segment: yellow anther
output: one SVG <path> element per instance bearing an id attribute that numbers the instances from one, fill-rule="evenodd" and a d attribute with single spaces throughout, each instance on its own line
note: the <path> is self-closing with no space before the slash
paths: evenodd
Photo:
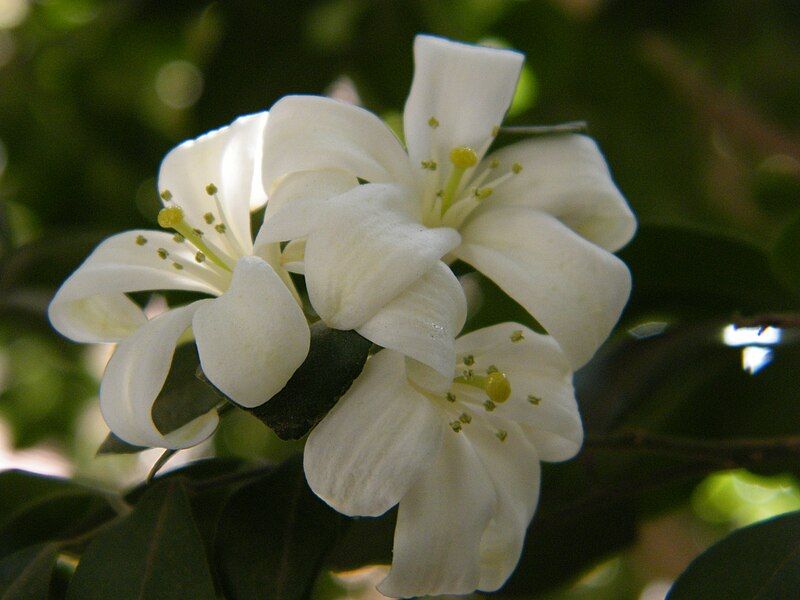
<path id="1" fill-rule="evenodd" d="M 211 196 L 215 195 L 218 191 L 218 188 L 213 183 L 209 183 L 205 188 L 207 194 Z"/>
<path id="2" fill-rule="evenodd" d="M 533 405 L 539 405 L 541 401 L 541 398 L 536 396 L 530 393 L 527 397 L 528 402 Z"/>
<path id="3" fill-rule="evenodd" d="M 451 392 L 447 392 L 446 397 L 447 401 L 452 403 L 456 401 L 456 396 L 455 394 Z"/>
<path id="4" fill-rule="evenodd" d="M 459 433 L 462 429 L 462 423 L 459 421 L 453 421 L 449 424 L 453 431 Z"/>
<path id="5" fill-rule="evenodd" d="M 436 129 L 439 125 L 439 121 L 436 118 L 432 116 L 428 121 L 428 125 L 432 128 Z"/>
<path id="6" fill-rule="evenodd" d="M 161 227 L 173 229 L 180 225 L 184 220 L 184 211 L 178 206 L 171 206 L 162 209 L 158 215 L 158 222 Z"/>
<path id="7" fill-rule="evenodd" d="M 466 355 L 463 359 L 463 364 L 467 366 L 471 366 L 475 364 L 475 360 L 473 355 Z"/>
<path id="8" fill-rule="evenodd" d="M 177 243 L 182 243 L 185 241 L 185 237 L 181 234 L 177 233 L 173 236 L 173 240 Z"/>
<path id="9" fill-rule="evenodd" d="M 521 330 L 514 330 L 510 336 L 510 340 L 513 342 L 518 342 L 524 339 L 523 331 Z"/>
<path id="10" fill-rule="evenodd" d="M 199 263 L 203 263 L 206 259 L 205 255 L 201 252 L 198 251 L 195 255 L 195 261 Z"/>
<path id="11" fill-rule="evenodd" d="M 500 163 L 498 159 L 494 159 L 489 163 L 490 168 L 494 169 L 498 167 Z"/>
<path id="12" fill-rule="evenodd" d="M 172 198 L 172 193 L 168 190 L 163 190 L 160 195 L 161 198 L 165 201 L 170 201 Z"/>
<path id="13" fill-rule="evenodd" d="M 492 195 L 493 191 L 492 188 L 486 187 L 484 188 L 479 188 L 475 190 L 475 197 L 479 200 L 484 200 Z"/>
<path id="14" fill-rule="evenodd" d="M 142 246 L 146 244 L 147 242 L 147 238 L 146 238 L 142 235 L 138 235 L 135 241 L 137 245 Z"/>
<path id="15" fill-rule="evenodd" d="M 161 259 L 166 260 L 166 259 L 169 255 L 169 253 L 166 249 L 162 248 L 158 248 L 157 250 L 157 254 Z"/>
<path id="16" fill-rule="evenodd" d="M 501 372 L 493 372 L 488 375 L 486 380 L 485 391 L 490 400 L 496 403 L 503 403 L 508 399 L 511 393 L 511 386 L 505 374 Z"/>
<path id="17" fill-rule="evenodd" d="M 437 162 L 432 160 L 424 160 L 420 162 L 423 169 L 434 171 L 437 169 Z"/>
<path id="18" fill-rule="evenodd" d="M 499 369 L 494 365 L 490 365 L 486 370 L 487 374 L 489 374 L 499 372 Z"/>
<path id="19" fill-rule="evenodd" d="M 464 424 L 468 424 L 471 423 L 472 419 L 471 415 L 467 413 L 462 413 L 459 417 L 459 421 Z"/>
<path id="20" fill-rule="evenodd" d="M 515 175 L 516 174 L 520 173 L 522 170 L 522 165 L 519 163 L 513 163 L 512 167 L 512 171 Z"/>
<path id="21" fill-rule="evenodd" d="M 173 262 L 173 267 L 177 270 L 182 270 L 184 269 L 183 265 L 177 262 Z"/>
<path id="22" fill-rule="evenodd" d="M 464 378 L 464 379 L 468 380 L 473 378 L 474 372 L 472 369 L 466 369 L 462 371 L 462 375 L 460 376 Z"/>
<path id="23" fill-rule="evenodd" d="M 207 224 L 211 224 L 213 223 L 215 219 L 214 215 L 210 212 L 208 212 L 203 215 L 204 220 Z"/>
<path id="24" fill-rule="evenodd" d="M 225 224 L 224 223 L 220 223 L 216 225 L 215 225 L 214 229 L 219 233 L 223 234 L 226 232 L 227 228 Z"/>
<path id="25" fill-rule="evenodd" d="M 495 433 L 495 437 L 502 442 L 506 440 L 508 435 L 507 431 L 503 430 L 497 430 Z"/>
<path id="26" fill-rule="evenodd" d="M 490 400 L 488 399 L 484 401 L 483 405 L 485 409 L 487 412 L 491 412 L 495 410 L 496 406 L 496 404 Z"/>
<path id="27" fill-rule="evenodd" d="M 450 153 L 450 159 L 454 166 L 459 169 L 466 169 L 476 165 L 478 158 L 476 152 L 471 148 L 465 146 L 453 148 Z"/>
<path id="28" fill-rule="evenodd" d="M 201 230 L 197 228 L 194 228 L 193 231 L 197 236 L 202 237 L 204 234 L 205 233 Z"/>

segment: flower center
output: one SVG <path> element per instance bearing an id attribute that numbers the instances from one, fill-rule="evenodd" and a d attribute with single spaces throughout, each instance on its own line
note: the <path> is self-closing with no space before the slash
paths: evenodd
<path id="1" fill-rule="evenodd" d="M 202 231 L 194 228 L 186 221 L 183 209 L 177 205 L 162 208 L 158 215 L 158 222 L 161 227 L 174 230 L 194 246 L 198 251 L 196 258 L 197 262 L 202 263 L 207 258 L 215 264 L 226 271 L 231 272 L 231 266 L 222 258 L 223 254 L 219 249 L 213 246 L 213 244 L 205 242 L 202 237 Z"/>
<path id="2" fill-rule="evenodd" d="M 500 186 L 522 170 L 522 165 L 514 163 L 506 167 L 506 171 L 490 179 L 490 176 L 497 173 L 501 166 L 499 161 L 493 159 L 478 172 L 478 157 L 483 156 L 499 130 L 496 126 L 491 132 L 491 136 L 479 151 L 466 146 L 459 146 L 451 149 L 448 159 L 452 166 L 445 182 L 441 184 L 440 167 L 435 156 L 421 162 L 421 168 L 428 172 L 423 194 L 423 223 L 429 227 L 445 226 L 458 229 L 470 214 Z M 436 129 L 440 121 L 432 116 L 428 123 L 431 128 Z"/>

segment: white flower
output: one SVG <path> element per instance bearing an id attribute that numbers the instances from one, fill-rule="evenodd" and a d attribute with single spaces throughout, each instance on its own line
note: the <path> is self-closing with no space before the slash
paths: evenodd
<path id="1" fill-rule="evenodd" d="M 457 340 L 458 364 L 448 379 L 390 349 L 374 354 L 353 386 L 308 437 L 304 457 L 305 476 L 315 493 L 337 510 L 348 515 L 378 516 L 399 503 L 391 572 L 378 588 L 382 593 L 395 597 L 467 593 L 477 589 L 492 591 L 502 586 L 516 565 L 538 498 L 540 475 L 539 461 L 561 461 L 575 456 L 583 441 L 583 430 L 573 393 L 571 365 L 554 340 L 515 323 L 505 323 L 466 334 Z"/>
<path id="2" fill-rule="evenodd" d="M 176 346 L 191 327 L 203 370 L 211 382 L 237 403 L 251 408 L 264 402 L 281 389 L 308 354 L 310 332 L 287 271 L 279 267 L 280 247 L 257 239 L 254 245 L 250 230 L 250 211 L 267 201 L 254 165 L 261 161 L 261 139 L 267 116 L 266 112 L 240 118 L 230 125 L 179 145 L 164 158 L 159 175 L 159 188 L 164 207 L 159 214 L 159 224 L 175 232 L 138 230 L 121 233 L 105 240 L 63 284 L 48 307 L 52 325 L 70 339 L 81 342 L 119 342 L 101 382 L 100 403 L 105 420 L 117 436 L 133 445 L 184 448 L 200 442 L 214 432 L 219 418 L 214 410 L 166 436 L 157 431 L 150 412 L 167 376 Z M 146 290 L 185 290 L 212 296 L 169 310 L 150 320 L 126 294 Z"/>
<path id="3" fill-rule="evenodd" d="M 400 351 L 445 372 L 451 358 L 441 346 L 438 362 L 413 348 L 413 342 L 398 344 L 389 335 L 379 340 L 365 324 L 443 258 L 447 263 L 460 258 L 487 276 L 527 310 L 561 344 L 575 368 L 586 362 L 611 332 L 631 291 L 627 267 L 612 254 L 633 236 L 636 221 L 616 186 L 594 141 L 579 135 L 527 139 L 485 156 L 513 96 L 524 55 L 517 52 L 466 45 L 428 36 L 418 36 L 415 42 L 415 75 L 403 116 L 407 152 L 381 120 L 363 109 L 322 97 L 298 96 L 284 98 L 273 107 L 265 133 L 263 172 L 265 187 L 276 191 L 266 215 L 271 224 L 266 240 L 297 240 L 289 247 L 297 269 L 302 259 L 312 305 L 329 326 L 357 330 L 377 343 Z M 429 311 L 425 318 L 438 324 L 449 323 L 454 317 Z M 423 318 L 409 311 L 406 321 Z"/>

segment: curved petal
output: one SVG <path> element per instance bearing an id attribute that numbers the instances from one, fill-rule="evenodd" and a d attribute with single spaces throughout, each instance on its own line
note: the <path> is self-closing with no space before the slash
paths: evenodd
<path id="1" fill-rule="evenodd" d="M 613 255 L 582 238 L 552 216 L 528 208 L 495 206 L 483 213 L 469 219 L 461 231 L 464 242 L 454 253 L 491 279 L 520 304 L 552 335 L 567 354 L 575 368 L 584 365 L 608 336 L 618 320 L 628 298 L 631 287 L 630 273 L 624 263 Z"/>
<path id="2" fill-rule="evenodd" d="M 482 210 L 488 210 L 490 205 L 523 206 L 546 212 L 553 215 L 581 236 L 612 252 L 621 248 L 631 239 L 636 229 L 636 218 L 612 178 L 607 165 L 596 143 L 590 138 L 580 135 L 567 135 L 529 139 L 503 148 L 488 157 L 486 162 L 497 161 L 496 173 L 509 172 L 515 163 L 522 167 L 521 171 L 496 188 Z"/>
<path id="3" fill-rule="evenodd" d="M 369 359 L 363 371 L 350 389 L 310 434 L 304 450 L 304 468 L 309 485 L 318 496 L 338 511 L 351 516 L 378 516 L 397 504 L 422 471 L 435 461 L 442 440 L 445 418 L 430 401 L 412 389 L 407 383 L 403 355 L 384 349 Z"/>
<path id="4" fill-rule="evenodd" d="M 228 126 L 207 133 L 193 140 L 186 141 L 169 152 L 161 164 L 158 181 L 160 194 L 169 191 L 171 198 L 165 205 L 177 204 L 183 209 L 188 223 L 193 227 L 202 230 L 206 239 L 232 256 L 252 253 L 252 240 L 250 226 L 250 209 L 263 205 L 266 199 L 257 167 L 261 164 L 261 153 L 264 129 L 267 122 L 267 112 L 240 117 Z M 205 213 L 211 213 L 218 225 L 220 218 L 224 220 L 228 233 L 220 233 L 204 219 Z M 206 189 L 212 183 L 217 189 L 218 206 L 214 197 Z M 225 215 L 219 215 L 220 207 Z"/>
<path id="5" fill-rule="evenodd" d="M 264 403 L 282 389 L 307 356 L 310 342 L 310 332 L 305 316 L 290 292 L 272 268 L 259 257 L 242 257 L 236 265 L 230 287 L 223 295 L 200 308 L 193 318 L 193 329 L 203 370 L 210 381 L 236 403 L 246 407 L 254 407 Z"/>
<path id="6" fill-rule="evenodd" d="M 299 200 L 307 199 L 322 200 L 339 195 L 359 185 L 358 179 L 347 171 L 335 169 L 326 169 L 322 170 L 302 171 L 293 172 L 279 179 L 273 187 L 265 214 L 265 223 L 281 209 Z"/>
<path id="7" fill-rule="evenodd" d="M 400 502 L 393 548 L 393 561 L 389 574 L 378 587 L 381 593 L 393 597 L 403 597 L 470 593 L 478 587 L 481 577 L 480 552 L 481 538 L 493 515 L 497 502 L 494 487 L 474 449 L 464 435 L 448 430 L 435 464 L 420 476 Z"/>
<path id="8" fill-rule="evenodd" d="M 114 434 L 130 444 L 149 447 L 184 448 L 196 445 L 211 435 L 219 422 L 216 410 L 212 410 L 177 430 L 165 435 L 159 432 L 152 419 L 152 407 L 168 375 L 176 345 L 182 334 L 190 327 L 193 314 L 211 300 L 202 300 L 186 306 L 170 310 L 149 321 L 118 345 L 108 364 L 100 386 L 100 408 L 106 422 Z"/>
<path id="9" fill-rule="evenodd" d="M 404 189 L 394 185 L 366 184 L 325 202 L 324 223 L 309 235 L 305 250 L 305 272 L 310 300 L 320 317 L 331 327 L 344 330 L 358 328 L 407 288 L 430 270 L 442 256 L 458 245 L 460 237 L 455 230 L 447 228 L 426 228 L 408 215 L 404 208 Z"/>
<path id="10" fill-rule="evenodd" d="M 434 160 L 446 166 L 450 151 L 457 146 L 471 147 L 478 152 L 484 151 L 492 138 L 494 128 L 499 126 L 512 101 L 524 56 L 518 52 L 465 44 L 427 35 L 417 35 L 414 44 L 415 67 L 413 81 L 404 112 L 404 131 L 412 165 L 419 165 L 422 160 Z M 439 123 L 434 127 L 428 122 Z"/>
<path id="11" fill-rule="evenodd" d="M 67 337 L 77 342 L 115 342 L 123 339 L 147 321 L 141 309 L 123 294 L 130 292 L 156 290 L 184 290 L 218 295 L 225 286 L 224 277 L 207 265 L 197 264 L 189 245 L 176 243 L 171 235 L 160 231 L 134 230 L 112 236 L 100 244 L 62 285 L 51 302 L 47 313 L 54 328 Z M 168 256 L 162 259 L 158 253 L 160 249 L 167 250 Z M 175 260 L 184 268 L 175 269 Z"/>
<path id="12" fill-rule="evenodd" d="M 448 378 L 452 377 L 455 365 L 454 339 L 463 326 L 466 318 L 466 298 L 458 280 L 447 266 L 439 260 L 431 270 L 382 308 L 376 314 L 357 329 L 362 336 L 383 347 L 390 348 L 429 366 Z"/>
<path id="13" fill-rule="evenodd" d="M 511 395 L 505 403 L 499 404 L 489 413 L 482 411 L 486 396 L 468 386 L 459 385 L 456 393 L 459 398 L 502 429 L 509 422 L 520 425 L 526 437 L 535 447 L 541 459 L 547 461 L 559 461 L 571 458 L 579 451 L 583 440 L 583 429 L 572 383 L 572 370 L 567 359 L 556 342 L 549 336 L 541 335 L 518 323 L 503 323 L 466 334 L 456 341 L 458 354 L 473 356 L 473 371 L 482 372 L 492 365 L 505 373 L 511 386 Z"/>
<path id="14" fill-rule="evenodd" d="M 340 169 L 372 183 L 399 183 L 410 187 L 413 183 L 407 155 L 399 141 L 388 127 L 375 115 L 361 108 L 325 97 L 309 96 L 289 96 L 280 100 L 272 107 L 269 121 L 264 133 L 263 176 L 264 187 L 269 192 L 281 176 L 298 171 L 328 169 Z"/>
<path id="15" fill-rule="evenodd" d="M 521 554 L 527 529 L 535 511 L 539 495 L 541 470 L 537 451 L 518 427 L 510 426 L 505 429 L 506 436 L 501 441 L 492 429 L 487 427 L 478 416 L 464 431 L 475 450 L 493 484 L 498 500 L 497 508 L 481 539 L 480 552 L 481 577 L 478 588 L 484 591 L 495 591 L 502 586 L 514 570 Z"/>

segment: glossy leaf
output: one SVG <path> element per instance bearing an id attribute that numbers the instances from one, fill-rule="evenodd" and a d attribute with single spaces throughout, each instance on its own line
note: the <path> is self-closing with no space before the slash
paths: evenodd
<path id="1" fill-rule="evenodd" d="M 69 587 L 68 598 L 72 600 L 98 600 L 112 598 L 119 600 L 154 598 L 161 600 L 183 599 L 212 600 L 216 598 L 211 574 L 200 535 L 193 519 L 189 499 L 181 480 L 170 479 L 149 489 L 142 497 L 132 512 L 118 523 L 102 533 L 90 543 L 83 555 Z"/>
<path id="2" fill-rule="evenodd" d="M 314 495 L 306 484 L 300 459 L 290 459 L 274 473 L 241 488 L 231 497 L 220 518 L 217 540 L 218 569 L 225 594 L 231 600 L 249 600 L 253 598 L 292 600 L 306 598 L 324 559 L 338 532 L 343 518 Z"/>
<path id="3" fill-rule="evenodd" d="M 744 600 L 796 598 L 800 587 L 800 512 L 793 512 L 738 530 L 710 548 L 693 561 L 675 583 L 668 596 L 668 600 L 727 600 L 733 598 Z"/>
<path id="4" fill-rule="evenodd" d="M 311 343 L 308 356 L 283 389 L 265 404 L 250 411 L 265 423 L 282 439 L 300 439 L 322 419 L 360 373 L 372 343 L 353 331 L 332 330 L 319 321 L 311 326 Z"/>

